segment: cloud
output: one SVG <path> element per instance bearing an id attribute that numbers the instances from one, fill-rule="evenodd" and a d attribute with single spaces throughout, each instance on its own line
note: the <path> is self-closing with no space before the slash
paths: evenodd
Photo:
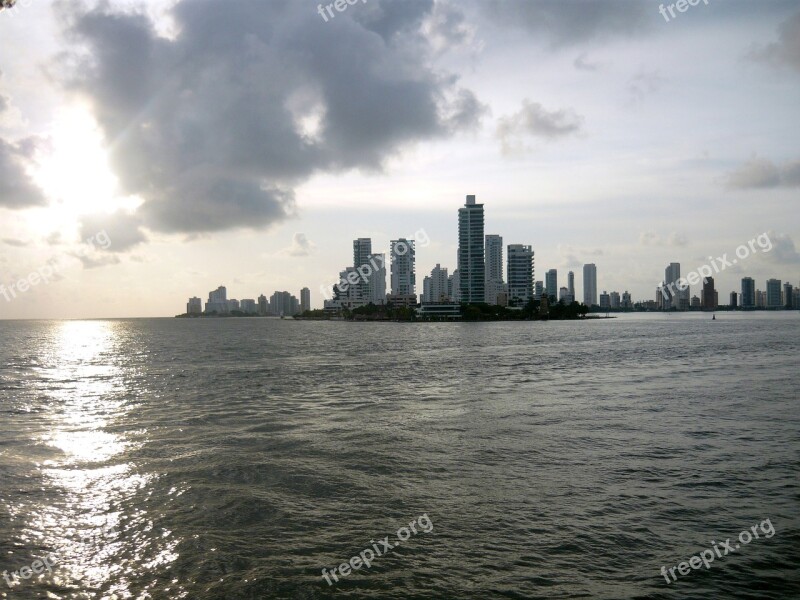
<path id="1" fill-rule="evenodd" d="M 648 71 L 641 67 L 640 70 L 628 81 L 627 88 L 633 103 L 638 104 L 644 101 L 645 97 L 658 92 L 667 80 L 661 77 L 659 71 Z"/>
<path id="2" fill-rule="evenodd" d="M 295 233 L 290 247 L 284 250 L 284 253 L 290 256 L 297 257 L 303 257 L 308 256 L 313 253 L 316 245 L 308 239 L 305 233 Z"/>
<path id="3" fill-rule="evenodd" d="M 449 2 L 436 1 L 428 17 L 422 24 L 423 29 L 432 46 L 437 52 L 470 46 L 475 42 L 476 28 L 467 21 L 461 7 Z"/>
<path id="4" fill-rule="evenodd" d="M 800 11 L 783 22 L 778 29 L 778 41 L 765 46 L 756 48 L 750 53 L 749 58 L 780 67 L 785 66 L 800 72 Z"/>
<path id="5" fill-rule="evenodd" d="M 12 143 L 0 138 L 0 208 L 19 209 L 35 206 L 45 205 L 46 201 L 41 191 L 32 181 L 27 172 L 32 163 L 31 159 L 32 149 L 31 151 L 32 142 L 28 140 Z"/>
<path id="6" fill-rule="evenodd" d="M 71 256 L 79 259 L 83 265 L 84 269 L 92 269 L 110 265 L 118 264 L 121 262 L 119 257 L 115 255 L 98 255 L 100 256 L 78 253 L 71 253 Z"/>
<path id="7" fill-rule="evenodd" d="M 429 67 L 430 44 L 421 27 L 433 9 L 432 0 L 360 4 L 326 24 L 310 5 L 298 2 L 251 0 L 179 0 L 171 10 L 176 35 L 164 38 L 146 15 L 130 10 L 116 10 L 106 2 L 88 10 L 62 0 L 58 5 L 68 46 L 51 70 L 65 88 L 89 98 L 107 141 L 112 167 L 126 195 L 138 195 L 146 200 L 138 212 L 143 226 L 154 231 L 191 233 L 219 231 L 243 227 L 262 228 L 295 216 L 295 188 L 319 172 L 380 171 L 389 158 L 420 141 L 447 137 L 475 127 L 485 109 L 470 91 L 460 87 L 456 76 Z"/>
<path id="8" fill-rule="evenodd" d="M 580 132 L 584 119 L 571 108 L 549 111 L 544 108 L 540 103 L 534 103 L 525 98 L 521 110 L 514 114 L 500 119 L 497 128 L 497 136 L 501 141 L 504 153 L 512 152 L 524 145 L 523 140 L 527 137 L 537 137 L 552 140 L 565 137 Z"/>
<path id="9" fill-rule="evenodd" d="M 125 213 L 116 213 L 109 215 L 96 215 L 84 217 L 80 224 L 80 231 L 81 239 L 94 247 L 109 253 L 119 253 L 124 252 L 148 240 L 142 230 L 142 221 L 138 216 Z M 98 239 L 100 242 L 87 241 Z"/>
<path id="10" fill-rule="evenodd" d="M 639 237 L 639 244 L 646 246 L 657 246 L 680 247 L 688 246 L 688 239 L 684 235 L 677 232 L 672 232 L 665 236 L 662 236 L 652 231 L 643 231 Z"/>
<path id="11" fill-rule="evenodd" d="M 726 180 L 727 187 L 733 189 L 761 189 L 785 187 L 800 187 L 800 161 L 787 162 L 780 166 L 767 159 L 754 158 L 743 164 L 727 175 Z"/>
<path id="12" fill-rule="evenodd" d="M 520 27 L 527 30 L 536 36 L 548 40 L 553 47 L 570 46 L 595 40 L 605 40 L 616 37 L 630 37 L 637 36 L 647 31 L 654 21 L 650 12 L 650 5 L 640 0 L 605 0 L 601 2 L 584 2 L 557 0 L 490 0 L 478 3 L 488 15 L 502 26 Z"/>
<path id="13" fill-rule="evenodd" d="M 5 244 L 14 247 L 26 247 L 30 245 L 30 242 L 9 238 L 3 238 L 2 241 Z"/>
<path id="14" fill-rule="evenodd" d="M 792 238 L 787 234 L 780 234 L 769 230 L 768 235 L 769 239 L 772 243 L 772 249 L 768 252 L 762 252 L 757 255 L 769 262 L 785 265 L 800 265 L 800 254 Z"/>
<path id="15" fill-rule="evenodd" d="M 585 52 L 575 58 L 573 62 L 573 66 L 578 70 L 593 72 L 598 71 L 601 65 L 600 63 L 592 63 L 587 60 L 587 53 Z"/>

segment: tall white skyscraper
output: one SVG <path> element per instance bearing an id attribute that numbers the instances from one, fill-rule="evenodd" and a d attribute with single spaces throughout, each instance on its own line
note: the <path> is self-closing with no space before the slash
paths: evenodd
<path id="1" fill-rule="evenodd" d="M 507 250 L 508 306 L 518 306 L 525 305 L 534 295 L 534 252 L 530 245 L 509 244 Z"/>
<path id="2" fill-rule="evenodd" d="M 386 303 L 386 280 L 387 278 L 385 254 L 370 254 L 369 266 L 371 273 L 368 278 L 369 282 L 369 301 L 377 305 L 381 305 Z"/>
<path id="3" fill-rule="evenodd" d="M 448 268 L 442 268 L 439 263 L 431 270 L 430 281 L 430 288 L 428 302 L 432 302 L 436 303 L 450 300 L 449 287 Z"/>
<path id="4" fill-rule="evenodd" d="M 574 273 L 573 271 L 569 271 L 568 276 L 568 295 L 572 297 L 574 301 L 575 296 L 574 281 Z"/>
<path id="5" fill-rule="evenodd" d="M 300 290 L 300 305 L 301 313 L 311 309 L 310 302 L 310 288 L 305 287 Z"/>
<path id="6" fill-rule="evenodd" d="M 371 238 L 359 238 L 353 241 L 353 267 L 357 270 L 364 265 L 368 265 L 372 254 L 372 249 Z M 358 282 L 354 285 L 359 288 L 359 295 L 368 302 L 372 296 L 372 292 L 369 278 L 365 278 L 360 275 Z"/>
<path id="7" fill-rule="evenodd" d="M 597 272 L 595 264 L 585 264 L 583 268 L 583 280 L 584 304 L 589 307 L 598 303 L 597 290 Z"/>
<path id="8" fill-rule="evenodd" d="M 483 303 L 486 299 L 485 289 L 484 234 L 484 211 L 483 204 L 477 204 L 475 195 L 467 195 L 464 207 L 460 208 L 458 212 L 459 235 L 458 258 L 458 270 L 460 278 L 460 287 L 461 301 L 467 303 Z"/>
<path id="9" fill-rule="evenodd" d="M 448 278 L 448 294 L 452 302 L 461 302 L 460 285 L 460 277 L 459 270 L 455 269 L 452 274 Z"/>
<path id="10" fill-rule="evenodd" d="M 415 281 L 415 241 L 403 238 L 390 241 L 391 269 L 391 291 L 393 295 L 398 295 L 407 296 L 416 294 Z"/>
<path id="11" fill-rule="evenodd" d="M 485 272 L 485 284 L 486 302 L 491 305 L 497 305 L 498 295 L 504 291 L 503 278 L 503 238 L 499 235 L 493 234 L 485 235 L 485 259 L 486 263 Z"/>

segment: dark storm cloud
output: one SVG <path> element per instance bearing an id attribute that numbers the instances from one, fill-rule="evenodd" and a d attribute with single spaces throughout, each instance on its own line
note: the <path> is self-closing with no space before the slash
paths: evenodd
<path id="1" fill-rule="evenodd" d="M 782 165 L 778 165 L 767 159 L 754 158 L 740 166 L 727 176 L 727 187 L 735 189 L 758 189 L 788 187 L 800 187 L 800 161 L 788 162 Z"/>
<path id="2" fill-rule="evenodd" d="M 174 40 L 158 36 L 149 20 L 140 14 L 116 12 L 106 4 L 74 13 L 73 3 L 60 3 L 70 48 L 58 61 L 64 85 L 89 97 L 109 144 L 112 165 L 127 193 L 141 195 L 146 201 L 140 210 L 145 227 L 168 232 L 200 232 L 242 227 L 261 227 L 294 214 L 294 187 L 319 171 L 358 169 L 380 170 L 386 159 L 412 142 L 449 135 L 475 125 L 484 108 L 452 75 L 435 72 L 426 63 L 429 47 L 419 30 L 421 21 L 434 5 L 429 1 L 361 3 L 325 23 L 310 3 L 254 0 L 181 0 L 172 11 L 177 33 Z"/>
<path id="3" fill-rule="evenodd" d="M 640 34 L 649 29 L 655 21 L 652 16 L 653 5 L 641 0 L 535 0 L 492 0 L 478 3 L 490 17 L 502 25 L 522 27 L 554 46 L 568 46 L 594 40 L 603 40 L 611 37 L 622 36 L 628 37 Z"/>

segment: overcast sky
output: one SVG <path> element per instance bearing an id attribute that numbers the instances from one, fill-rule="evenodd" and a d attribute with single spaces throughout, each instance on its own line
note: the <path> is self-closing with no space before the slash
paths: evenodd
<path id="1" fill-rule="evenodd" d="M 324 20 L 316 2 L 301 0 L 109 0 L 102 2 L 20 0 L 15 10 L 0 12 L 0 284 L 11 284 L 49 266 L 55 277 L 7 301 L 0 295 L 0 318 L 166 316 L 184 312 L 186 300 L 223 284 L 238 299 L 309 286 L 314 306 L 321 306 L 320 286 L 330 284 L 352 260 L 352 239 L 371 236 L 375 252 L 388 252 L 388 241 L 424 229 L 432 243 L 417 252 L 417 284 L 437 262 L 451 270 L 456 267 L 457 210 L 469 193 L 486 205 L 486 232 L 535 247 L 536 278 L 557 267 L 561 286 L 575 269 L 578 298 L 582 297 L 582 263 L 597 264 L 599 290 L 631 291 L 635 299 L 652 299 L 667 262 L 680 261 L 685 274 L 767 231 L 774 248 L 751 256 L 716 276 L 721 304 L 748 274 L 761 290 L 770 276 L 800 283 L 800 1 L 703 0 L 667 21 L 653 1 L 359 0 Z"/>

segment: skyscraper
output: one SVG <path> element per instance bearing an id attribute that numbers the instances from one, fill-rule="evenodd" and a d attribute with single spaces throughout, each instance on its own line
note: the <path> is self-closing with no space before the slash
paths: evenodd
<path id="1" fill-rule="evenodd" d="M 387 276 L 385 262 L 386 264 L 385 254 L 371 254 L 369 263 L 371 274 L 369 277 L 369 295 L 368 300 L 376 305 L 381 305 L 386 303 L 386 278 Z"/>
<path id="2" fill-rule="evenodd" d="M 359 238 L 353 241 L 353 266 L 357 271 L 364 265 L 368 265 L 372 253 L 371 238 Z M 360 272 L 358 282 L 354 285 L 358 288 L 358 292 L 361 298 L 367 303 L 372 295 L 370 277 L 363 276 Z"/>
<path id="3" fill-rule="evenodd" d="M 533 296 L 534 292 L 534 253 L 530 245 L 509 244 L 507 250 L 508 306 L 524 306 Z"/>
<path id="4" fill-rule="evenodd" d="M 300 308 L 301 312 L 304 312 L 310 310 L 310 288 L 305 287 L 300 290 Z M 259 301 L 260 304 L 260 298 Z"/>
<path id="5" fill-rule="evenodd" d="M 741 305 L 742 309 L 750 309 L 755 308 L 755 294 L 754 281 L 751 277 L 746 277 L 741 280 Z"/>
<path id="6" fill-rule="evenodd" d="M 665 277 L 663 290 L 664 298 L 664 309 L 687 310 L 690 306 L 690 288 L 687 283 L 685 289 L 680 289 L 678 283 L 681 278 L 680 271 L 680 263 L 670 263 L 665 270 Z M 713 303 L 713 295 L 711 300 Z"/>
<path id="7" fill-rule="evenodd" d="M 431 272 L 431 298 L 433 302 L 442 302 L 449 301 L 450 298 L 448 288 L 448 268 L 442 268 L 438 262 Z"/>
<path id="8" fill-rule="evenodd" d="M 455 269 L 453 273 L 448 277 L 448 294 L 452 302 L 461 302 L 460 287 L 460 275 L 458 269 Z"/>
<path id="9" fill-rule="evenodd" d="M 558 299 L 557 271 L 556 269 L 551 269 L 546 272 L 545 281 L 546 294 L 550 297 Z"/>
<path id="10" fill-rule="evenodd" d="M 782 306 L 781 297 L 781 280 L 773 279 L 769 279 L 767 282 L 767 288 L 766 293 L 767 295 L 766 308 L 779 308 Z"/>
<path id="11" fill-rule="evenodd" d="M 484 237 L 484 211 L 483 204 L 476 204 L 476 199 L 474 195 L 467 195 L 464 207 L 460 208 L 458 212 L 459 235 L 458 258 L 458 268 L 460 279 L 460 287 L 461 301 L 467 303 L 481 303 L 486 301 L 485 286 Z"/>
<path id="12" fill-rule="evenodd" d="M 540 301 L 544 293 L 544 285 L 543 281 L 539 280 L 535 281 L 534 288 L 534 298 Z"/>
<path id="13" fill-rule="evenodd" d="M 591 307 L 593 305 L 597 305 L 597 272 L 595 264 L 585 264 L 583 268 L 584 303 L 587 307 Z"/>
<path id="14" fill-rule="evenodd" d="M 503 278 L 503 238 L 499 235 L 493 234 L 485 235 L 485 258 L 486 262 L 485 277 L 485 286 L 486 302 L 492 305 L 496 305 L 498 296 L 504 291 Z"/>
<path id="15" fill-rule="evenodd" d="M 390 241 L 391 269 L 391 290 L 393 295 L 398 296 L 410 296 L 416 294 L 415 281 L 415 241 L 403 238 Z"/>
<path id="16" fill-rule="evenodd" d="M 569 270 L 568 275 L 568 294 L 574 300 L 575 296 L 574 281 L 574 272 Z"/>
<path id="17" fill-rule="evenodd" d="M 702 308 L 708 310 L 712 310 L 716 308 L 716 301 L 715 303 L 716 294 L 713 277 L 709 277 L 704 278 L 701 296 L 701 300 Z"/>
<path id="18" fill-rule="evenodd" d="M 187 306 L 187 314 L 202 314 L 202 300 L 198 297 L 193 297 L 188 300 Z"/>
<path id="19" fill-rule="evenodd" d="M 785 308 L 789 309 L 793 308 L 793 287 L 791 283 L 787 282 L 784 285 L 783 302 Z"/>

